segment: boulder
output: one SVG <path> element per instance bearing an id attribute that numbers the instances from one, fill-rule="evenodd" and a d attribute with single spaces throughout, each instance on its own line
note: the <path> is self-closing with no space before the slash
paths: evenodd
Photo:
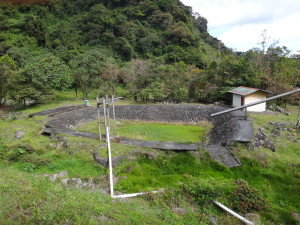
<path id="1" fill-rule="evenodd" d="M 67 176 L 68 172 L 66 171 L 61 171 L 60 173 L 56 174 L 53 175 L 48 178 L 53 182 L 57 180 L 59 178 L 61 178 Z"/>
<path id="2" fill-rule="evenodd" d="M 188 212 L 186 209 L 177 207 L 175 208 L 173 208 L 172 211 L 174 213 L 181 215 L 187 214 Z"/>
<path id="3" fill-rule="evenodd" d="M 283 108 L 279 106 L 275 106 L 275 110 L 281 113 L 283 113 L 285 111 L 284 108 Z"/>
<path id="4" fill-rule="evenodd" d="M 64 186 L 68 186 L 68 185 L 70 179 L 68 178 L 64 178 L 66 179 L 62 179 L 61 181 Z"/>
<path id="5" fill-rule="evenodd" d="M 97 151 L 93 151 L 93 156 L 94 160 L 100 164 L 104 167 L 108 167 L 108 159 L 106 159 L 100 156 L 98 152 Z M 122 159 L 121 155 L 116 157 L 112 158 L 112 167 L 117 167 L 120 163 Z"/>
<path id="6" fill-rule="evenodd" d="M 264 133 L 264 129 L 263 128 L 259 128 L 257 133 L 254 139 L 253 144 L 254 147 L 261 147 L 259 146 L 265 147 L 273 151 L 273 152 L 276 151 L 276 148 L 273 142 L 274 141 L 271 141 L 268 137 L 266 133 Z"/>
<path id="7" fill-rule="evenodd" d="M 270 139 L 266 139 L 264 144 L 264 148 L 265 147 L 269 149 L 274 152 L 276 151 L 276 148 L 274 144 Z"/>
<path id="8" fill-rule="evenodd" d="M 274 134 L 276 136 L 280 136 L 281 134 L 279 130 L 274 129 L 273 131 L 272 129 L 272 134 Z"/>
<path id="9" fill-rule="evenodd" d="M 218 225 L 218 222 L 216 217 L 215 216 L 211 216 L 210 220 L 208 221 L 210 221 L 209 225 Z"/>
<path id="10" fill-rule="evenodd" d="M 20 130 L 16 130 L 14 136 L 16 139 L 22 139 L 24 136 L 25 134 L 26 133 Z"/>

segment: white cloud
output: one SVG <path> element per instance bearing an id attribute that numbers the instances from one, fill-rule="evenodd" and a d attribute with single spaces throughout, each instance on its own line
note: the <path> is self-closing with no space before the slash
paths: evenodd
<path id="1" fill-rule="evenodd" d="M 209 31 L 212 35 L 216 36 L 221 40 L 229 47 L 233 48 L 240 51 L 244 51 L 257 46 L 256 43 L 259 42 L 261 32 L 266 29 L 269 36 L 273 39 L 280 40 L 280 45 L 284 45 L 293 50 L 293 51 L 300 50 L 300 0 L 240 0 L 213 0 L 215 1 L 199 0 L 195 1 L 191 0 L 180 0 L 185 4 L 193 7 L 194 12 L 198 12 L 208 20 L 208 25 Z"/>

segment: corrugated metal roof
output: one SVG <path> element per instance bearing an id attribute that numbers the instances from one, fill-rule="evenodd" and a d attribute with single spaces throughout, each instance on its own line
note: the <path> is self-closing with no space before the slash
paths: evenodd
<path id="1" fill-rule="evenodd" d="M 227 92 L 240 95 L 245 96 L 251 94 L 255 92 L 260 91 L 261 90 L 256 88 L 252 88 L 242 86 L 235 88 Z"/>

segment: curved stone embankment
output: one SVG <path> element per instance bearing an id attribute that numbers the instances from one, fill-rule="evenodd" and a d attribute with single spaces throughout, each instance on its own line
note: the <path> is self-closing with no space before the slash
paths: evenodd
<path id="1" fill-rule="evenodd" d="M 172 123 L 176 123 L 180 122 L 184 123 L 199 122 L 204 120 L 212 122 L 214 126 L 210 134 L 210 144 L 207 146 L 201 146 L 206 150 L 207 150 L 214 159 L 229 167 L 240 166 L 240 162 L 236 159 L 233 156 L 225 146 L 237 141 L 246 142 L 250 141 L 253 136 L 253 130 L 251 121 L 244 120 L 244 112 L 240 111 L 236 111 L 218 116 L 214 117 L 209 116 L 213 113 L 227 109 L 225 107 L 215 106 L 185 105 L 118 105 L 115 109 L 117 119 L 164 122 Z M 45 125 L 48 130 L 68 130 L 81 124 L 93 121 L 97 119 L 97 111 L 95 107 L 88 107 L 58 114 L 50 120 Z M 132 145 L 137 141 L 130 141 L 124 139 L 124 144 L 128 143 Z M 148 142 L 145 142 L 145 147 L 150 146 Z M 62 109 L 56 108 L 60 113 Z M 138 147 L 142 144 L 138 141 Z M 166 144 L 162 144 L 158 146 L 163 146 Z M 102 108 L 100 113 L 103 114 Z M 154 143 L 150 143 L 152 147 Z M 166 146 L 169 146 L 168 142 Z M 193 145 L 192 148 L 196 148 Z"/>
<path id="2" fill-rule="evenodd" d="M 198 122 L 205 120 L 212 122 L 214 126 L 210 134 L 210 144 L 220 144 L 225 145 L 237 141 L 248 142 L 253 136 L 253 131 L 251 121 L 244 120 L 244 112 L 240 111 L 237 111 L 214 117 L 209 116 L 213 113 L 227 109 L 228 108 L 217 106 L 184 105 L 118 105 L 115 109 L 117 119 L 119 119 L 149 121 L 166 122 L 172 123 L 181 122 L 185 123 Z M 46 128 L 67 129 L 71 129 L 81 124 L 93 121 L 97 119 L 97 112 L 95 107 L 89 107 L 69 112 L 61 113 L 46 123 Z M 101 109 L 101 114 L 103 114 L 102 107 Z"/>

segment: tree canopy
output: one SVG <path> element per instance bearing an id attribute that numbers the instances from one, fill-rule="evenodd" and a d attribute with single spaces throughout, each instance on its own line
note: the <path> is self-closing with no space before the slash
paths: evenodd
<path id="1" fill-rule="evenodd" d="M 88 98 L 91 89 L 97 89 L 101 93 L 105 92 L 114 93 L 120 87 L 127 90 L 125 97 L 146 101 L 200 101 L 209 102 L 225 100 L 224 94 L 229 88 L 240 85 L 251 86 L 268 89 L 275 93 L 291 89 L 299 84 L 299 58 L 291 58 L 288 49 L 278 46 L 278 42 L 268 45 L 266 38 L 261 41 L 261 48 L 252 49 L 245 53 L 237 54 L 227 48 L 217 39 L 211 36 L 207 30 L 207 20 L 199 14 L 193 13 L 191 8 L 183 4 L 178 0 L 129 0 L 125 1 L 113 0 L 57 0 L 53 1 L 45 1 L 41 4 L 22 4 L 0 3 L 0 57 L 3 62 L 1 66 L 1 74 L 3 81 L 1 88 L 1 103 L 9 98 L 21 101 L 30 100 L 41 103 L 51 96 L 52 90 L 61 90 L 73 88 L 77 94 L 80 89 L 83 98 Z M 13 88 L 8 88 L 10 78 L 15 76 Z"/>

